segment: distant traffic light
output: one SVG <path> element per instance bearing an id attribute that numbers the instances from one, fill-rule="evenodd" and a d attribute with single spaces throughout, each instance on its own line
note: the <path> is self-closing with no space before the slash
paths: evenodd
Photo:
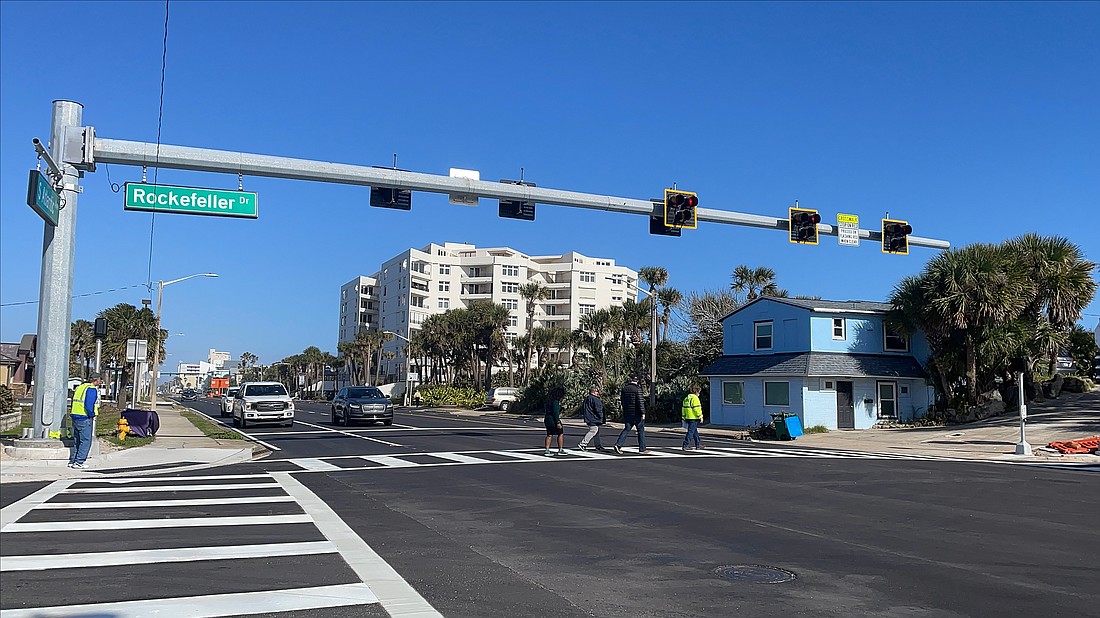
<path id="1" fill-rule="evenodd" d="M 789 219 L 790 243 L 818 245 L 818 237 L 817 224 L 821 222 L 821 217 L 816 210 L 791 207 L 789 209 Z"/>
<path id="2" fill-rule="evenodd" d="M 671 189 L 665 189 L 664 206 L 664 219 L 663 224 L 667 227 L 697 229 L 697 208 L 699 201 L 696 193 Z"/>
<path id="3" fill-rule="evenodd" d="M 912 233 L 913 229 L 906 221 L 900 220 L 882 219 L 882 252 L 908 255 L 908 235 Z"/>
<path id="4" fill-rule="evenodd" d="M 503 218 L 510 218 L 529 221 L 535 221 L 535 202 L 522 200 L 503 200 L 499 200 L 498 215 Z M 513 180 L 509 180 L 501 179 L 501 183 L 535 187 L 535 183 Z"/>
<path id="5" fill-rule="evenodd" d="M 411 191 L 394 188 L 383 188 L 371 187 L 370 200 L 370 206 L 406 210 L 411 210 Z"/>

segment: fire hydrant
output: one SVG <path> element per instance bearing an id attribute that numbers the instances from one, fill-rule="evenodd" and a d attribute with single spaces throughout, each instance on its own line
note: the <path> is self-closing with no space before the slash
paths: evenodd
<path id="1" fill-rule="evenodd" d="M 126 437 L 130 429 L 128 422 L 125 418 L 120 417 L 117 424 L 117 431 L 119 440 L 124 440 Z"/>

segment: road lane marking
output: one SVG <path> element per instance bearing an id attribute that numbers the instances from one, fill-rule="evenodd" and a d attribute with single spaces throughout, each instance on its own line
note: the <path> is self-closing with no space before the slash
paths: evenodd
<path id="1" fill-rule="evenodd" d="M 520 460 L 537 461 L 546 461 L 553 460 L 553 456 L 549 456 L 539 453 L 530 453 L 518 451 L 482 451 L 484 452 L 502 455 L 515 458 Z"/>
<path id="2" fill-rule="evenodd" d="M 452 452 L 442 452 L 438 453 L 432 453 L 432 456 L 450 460 L 457 463 L 473 464 L 490 463 L 490 460 L 483 459 Z"/>
<path id="3" fill-rule="evenodd" d="M 3 610 L 4 618 L 71 618 L 75 616 L 109 616 L 113 618 L 148 618 L 152 616 L 188 616 L 192 618 L 203 618 L 297 611 L 378 603 L 378 599 L 366 584 L 345 584 L 339 585 L 257 592 L 223 594 L 90 604 Z"/>
<path id="4" fill-rule="evenodd" d="M 266 479 L 270 480 L 270 476 L 265 473 L 253 474 L 192 476 L 158 477 L 105 478 L 91 478 L 77 479 L 72 482 L 79 483 L 103 483 L 118 484 L 141 483 L 176 482 L 187 480 L 215 480 L 230 479 L 234 480 L 239 479 Z M 269 483 L 271 486 L 275 483 Z"/>
<path id="5" fill-rule="evenodd" d="M 72 521 L 61 523 L 55 522 L 44 522 L 12 523 L 0 529 L 0 533 L 39 532 L 57 532 L 61 525 L 66 532 L 73 531 L 165 528 L 261 525 L 274 525 L 308 523 L 313 521 L 305 514 L 286 515 L 238 516 L 165 519 L 94 520 Z"/>
<path id="6" fill-rule="evenodd" d="M 288 473 L 275 471 L 272 475 L 311 517 L 317 527 L 338 549 L 341 556 L 376 596 L 378 601 L 392 618 L 442 618 L 441 614 L 433 607 L 362 539 L 322 500 L 308 488 Z M 255 608 L 249 608 L 249 613 L 255 613 Z"/>
<path id="7" fill-rule="evenodd" d="M 181 506 L 203 506 L 256 503 L 293 502 L 291 496 L 260 496 L 258 497 L 215 498 L 199 499 L 177 499 L 134 501 L 85 502 L 65 503 L 46 503 L 39 505 L 37 509 L 79 509 L 112 508 L 170 507 Z"/>
<path id="8" fill-rule="evenodd" d="M 379 439 L 352 433 L 348 431 L 335 429 L 302 421 L 297 421 L 301 424 L 312 427 L 360 439 L 376 442 L 394 447 L 402 447 L 403 445 Z"/>
<path id="9" fill-rule="evenodd" d="M 219 418 L 215 418 L 196 409 L 192 410 L 211 421 L 221 425 L 232 431 L 237 433 L 243 436 L 247 439 L 257 443 L 273 451 L 280 451 L 280 448 L 263 441 L 251 434 L 245 432 L 232 426 L 231 422 L 228 424 Z"/>
<path id="10" fill-rule="evenodd" d="M 382 455 L 374 455 L 370 456 L 362 456 L 359 458 L 369 461 L 380 464 L 384 466 L 392 468 L 405 467 L 414 467 L 420 465 L 414 462 L 409 461 L 390 456 Z"/>
<path id="11" fill-rule="evenodd" d="M 25 515 L 30 511 L 38 507 L 73 484 L 76 480 L 58 480 L 7 506 L 0 509 L 0 528 L 5 528 Z"/>
<path id="12" fill-rule="evenodd" d="M 325 471 L 338 470 L 342 469 L 337 466 L 317 458 L 297 458 L 288 460 L 306 470 L 319 471 Z"/>
<path id="13" fill-rule="evenodd" d="M 239 483 L 234 484 L 186 485 L 161 485 L 137 487 L 73 488 L 65 489 L 60 493 L 67 494 L 128 493 L 168 492 L 181 491 L 209 491 L 266 488 L 277 488 L 277 483 Z"/>
<path id="14" fill-rule="evenodd" d="M 226 546 L 114 551 L 47 555 L 0 556 L 0 572 L 29 571 L 149 564 L 278 557 L 332 553 L 338 552 L 336 546 L 328 541 L 303 542 Z"/>
<path id="15" fill-rule="evenodd" d="M 584 451 L 576 450 L 574 451 L 568 451 L 570 455 L 573 455 L 581 457 L 596 459 L 613 459 L 619 456 L 613 454 L 592 450 Z"/>

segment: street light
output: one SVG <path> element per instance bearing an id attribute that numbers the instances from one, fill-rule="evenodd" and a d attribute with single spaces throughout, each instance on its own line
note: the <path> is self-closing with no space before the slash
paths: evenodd
<path id="1" fill-rule="evenodd" d="M 197 277 L 219 277 L 214 273 L 199 273 L 168 281 L 159 280 L 158 291 L 156 325 L 156 331 L 157 343 L 154 347 L 153 378 L 153 385 L 150 390 L 151 394 L 151 410 L 155 412 L 157 405 L 157 391 L 159 379 L 160 344 L 159 340 L 161 329 L 162 296 L 164 287 L 176 283 L 189 279 Z M 137 393 L 135 388 L 135 400 Z"/>
<path id="2" fill-rule="evenodd" d="M 641 292 L 650 298 L 652 307 L 651 318 L 651 330 L 650 334 L 651 344 L 650 386 L 649 403 L 649 411 L 652 413 L 655 407 L 656 391 L 656 376 L 657 342 L 656 338 L 657 322 L 657 300 L 653 294 L 643 289 L 626 282 L 626 286 L 636 292 Z M 618 280 L 610 277 L 605 277 L 605 279 L 614 282 Z"/>
<path id="3" fill-rule="evenodd" d="M 408 407 L 411 400 L 410 387 L 410 374 L 409 370 L 410 364 L 410 353 L 409 346 L 411 346 L 411 342 L 408 338 L 393 331 L 380 331 L 383 333 L 390 334 L 406 342 L 407 344 L 405 358 L 406 364 L 405 391 L 403 399 L 405 407 Z"/>

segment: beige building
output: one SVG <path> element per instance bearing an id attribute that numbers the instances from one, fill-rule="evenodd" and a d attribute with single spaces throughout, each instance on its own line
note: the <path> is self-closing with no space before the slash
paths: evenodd
<path id="1" fill-rule="evenodd" d="M 456 308 L 466 308 L 471 301 L 485 300 L 502 305 L 512 311 L 505 337 L 510 341 L 527 333 L 527 303 L 519 294 L 520 285 L 538 281 L 548 289 L 550 297 L 536 304 L 534 316 L 538 327 L 574 330 L 579 327 L 581 317 L 598 309 L 620 304 L 633 296 L 630 291 L 637 285 L 637 271 L 614 264 L 614 259 L 590 257 L 575 252 L 546 256 L 532 256 L 508 247 L 480 248 L 470 244 L 444 243 L 405 251 L 384 262 L 380 270 L 369 277 L 360 276 L 341 286 L 339 342 L 353 340 L 361 327 L 370 331 L 387 330 L 408 338 L 428 316 Z M 402 380 L 405 370 L 404 341 L 396 338 L 387 344 L 385 350 L 394 354 L 394 359 L 383 361 L 383 374 Z"/>

